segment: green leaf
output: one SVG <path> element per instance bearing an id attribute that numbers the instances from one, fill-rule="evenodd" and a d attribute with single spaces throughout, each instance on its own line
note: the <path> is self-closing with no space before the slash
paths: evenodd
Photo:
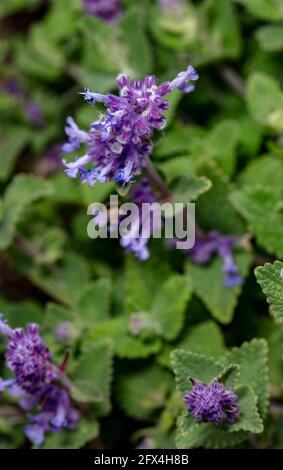
<path id="1" fill-rule="evenodd" d="M 261 146 L 263 137 L 263 130 L 261 125 L 253 119 L 250 115 L 246 113 L 241 117 L 237 121 L 240 127 L 240 133 L 239 137 L 240 143 L 240 149 L 246 156 L 253 157 L 257 156 Z"/>
<path id="2" fill-rule="evenodd" d="M 173 189 L 174 197 L 175 202 L 180 203 L 185 203 L 183 204 L 189 203 L 196 200 L 202 194 L 208 191 L 212 187 L 211 183 L 209 179 L 205 177 L 199 177 L 193 176 L 185 177 L 183 176 L 178 180 Z"/>
<path id="3" fill-rule="evenodd" d="M 238 58 L 241 48 L 241 40 L 240 29 L 237 12 L 231 0 L 216 0 L 203 5 L 208 8 L 208 16 L 207 20 L 209 21 L 210 25 L 209 37 L 205 39 L 209 42 L 204 44 L 205 41 L 204 36 L 200 35 L 204 52 L 205 52 L 204 56 L 207 55 L 206 60 L 211 61 L 211 56 L 216 58 L 221 57 Z"/>
<path id="4" fill-rule="evenodd" d="M 181 329 L 183 324 L 186 307 L 192 294 L 192 284 L 190 278 L 187 276 L 176 275 L 171 275 L 158 291 L 153 301 L 152 310 L 152 314 L 153 320 L 160 324 L 161 328 L 161 335 L 165 337 L 169 341 L 174 339 L 177 336 Z"/>
<path id="5" fill-rule="evenodd" d="M 246 431 L 254 433 L 261 433 L 263 430 L 263 423 L 258 412 L 257 405 L 257 397 L 254 392 L 250 387 L 244 386 L 239 387 L 235 387 L 235 391 L 238 397 L 237 402 L 239 406 L 240 410 L 240 415 L 238 419 L 232 424 L 228 426 L 228 432 Z"/>
<path id="6" fill-rule="evenodd" d="M 185 449 L 188 448 L 203 447 L 216 449 L 225 448 L 231 448 L 248 438 L 248 433 L 244 431 L 234 432 L 228 432 L 227 426 L 217 427 L 211 423 L 197 423 L 187 412 L 179 417 L 177 424 L 177 433 L 176 440 L 177 448 Z"/>
<path id="7" fill-rule="evenodd" d="M 72 390 L 72 396 L 76 401 L 95 403 L 95 408 L 98 414 L 103 415 L 108 413 L 111 407 L 110 398 L 110 388 L 112 377 L 112 348 L 110 343 L 106 341 L 95 343 L 87 352 L 83 353 L 77 362 L 72 374 L 72 379 L 74 383 L 74 387 Z"/>
<path id="8" fill-rule="evenodd" d="M 2 208 L 2 218 L 0 221 L 0 249 L 6 249 L 10 244 L 15 233 L 16 227 L 25 209 L 38 199 L 51 195 L 53 190 L 52 186 L 48 182 L 30 175 L 20 174 L 15 177 L 5 193 L 4 196 Z"/>
<path id="9" fill-rule="evenodd" d="M 103 323 L 97 325 L 84 342 L 84 348 L 87 348 L 94 341 L 107 338 L 113 343 L 113 347 L 116 355 L 121 358 L 133 359 L 144 358 L 159 351 L 161 346 L 161 342 L 160 338 L 156 337 L 145 338 L 137 336 L 133 336 L 130 332 L 129 323 L 129 318 L 125 317 L 115 317 Z"/>
<path id="10" fill-rule="evenodd" d="M 87 287 L 84 292 L 80 297 L 74 308 L 77 318 L 80 324 L 89 331 L 89 330 L 93 329 L 99 324 L 109 318 L 110 312 L 111 288 L 111 282 L 110 278 L 100 278 Z"/>
<path id="11" fill-rule="evenodd" d="M 199 225 L 207 230 L 216 230 L 222 233 L 241 235 L 245 232 L 245 228 L 243 222 L 234 209 L 231 203 L 229 202 L 228 197 L 232 187 L 226 177 L 213 161 L 202 161 L 198 167 L 198 174 L 207 177 L 212 183 L 212 188 L 204 194 L 198 198 L 196 212 Z M 219 206 L 222 210 L 216 210 Z"/>
<path id="12" fill-rule="evenodd" d="M 270 305 L 270 310 L 274 318 L 279 322 L 283 322 L 283 280 L 281 276 L 281 272 L 283 268 L 283 262 L 279 261 L 275 261 L 273 264 L 267 263 L 263 266 L 257 267 L 255 271 L 255 276 L 263 291 L 267 298 L 267 301 Z"/>
<path id="13" fill-rule="evenodd" d="M 192 279 L 195 292 L 215 319 L 224 324 L 231 323 L 235 309 L 237 305 L 238 298 L 242 291 L 242 286 L 235 286 L 231 288 L 225 288 L 223 283 L 224 277 L 222 266 L 223 262 L 219 257 L 215 257 L 209 264 L 204 266 L 191 263 L 187 265 L 187 272 Z M 235 255 L 235 260 L 240 272 L 243 277 L 247 276 L 252 259 L 250 254 L 242 252 Z"/>
<path id="14" fill-rule="evenodd" d="M 132 73 L 132 69 L 128 61 L 127 56 L 126 45 L 123 41 L 122 31 L 118 28 L 114 28 L 110 25 L 93 15 L 82 15 L 79 24 L 79 28 L 84 38 L 83 43 L 82 59 L 79 69 L 75 69 L 79 76 L 81 82 L 86 82 L 91 90 L 94 86 L 102 92 L 108 91 L 114 85 L 117 72 L 122 70 L 126 73 Z M 96 56 L 95 65 L 92 59 L 93 51 L 94 46 L 96 49 Z"/>
<path id="15" fill-rule="evenodd" d="M 170 184 L 174 180 L 179 177 L 180 179 L 184 177 L 184 174 L 194 174 L 195 170 L 195 162 L 193 158 L 192 160 L 191 154 L 187 156 L 177 156 L 168 160 L 164 162 L 159 162 L 157 167 L 161 173 L 165 175 L 166 181 Z"/>
<path id="16" fill-rule="evenodd" d="M 168 13 L 157 4 L 153 4 L 150 13 L 149 21 L 151 29 L 151 32 L 154 36 L 162 45 L 172 49 L 178 49 L 189 46 L 197 40 L 198 19 L 196 10 L 193 5 L 186 2 L 178 4 L 176 9 L 173 9 Z"/>
<path id="17" fill-rule="evenodd" d="M 240 133 L 239 124 L 236 120 L 228 119 L 223 119 L 218 122 L 209 130 L 205 139 L 200 139 L 198 144 L 201 150 L 201 154 L 207 157 L 210 157 L 215 160 L 224 173 L 229 175 L 233 172 L 236 161 L 236 148 L 240 138 Z"/>
<path id="18" fill-rule="evenodd" d="M 76 205 L 81 204 L 81 187 L 78 182 L 73 179 L 69 178 L 64 174 L 59 173 L 50 176 L 49 180 L 50 180 L 54 188 L 54 193 L 51 197 L 51 200 L 63 204 L 74 204 Z"/>
<path id="19" fill-rule="evenodd" d="M 187 333 L 183 335 L 178 343 L 177 347 L 183 349 L 187 349 L 193 352 L 200 354 L 206 354 L 212 357 L 218 357 L 222 355 L 226 350 L 221 330 L 215 321 L 210 320 L 208 321 L 202 322 L 196 325 L 191 325 L 187 327 Z M 206 339 L 209 338 L 209 341 Z"/>
<path id="20" fill-rule="evenodd" d="M 171 354 L 171 361 L 176 380 L 178 390 L 183 394 L 192 388 L 190 378 L 200 381 L 204 383 L 208 384 L 221 374 L 223 371 L 223 366 L 218 362 L 215 359 L 187 351 L 176 349 Z"/>
<path id="21" fill-rule="evenodd" d="M 137 312 L 148 311 L 151 309 L 152 301 L 157 289 L 167 278 L 170 274 L 169 266 L 161 260 L 152 257 L 145 263 L 138 262 L 137 259 L 129 255 L 126 259 L 126 298 L 125 296 L 126 304 L 126 311 L 130 314 Z"/>
<path id="22" fill-rule="evenodd" d="M 258 41 L 262 50 L 269 52 L 275 52 L 279 51 L 283 49 L 283 25 L 267 25 L 259 28 L 256 32 L 256 38 Z"/>
<path id="23" fill-rule="evenodd" d="M 9 325 L 13 328 L 24 327 L 29 323 L 36 323 L 40 325 L 43 320 L 43 312 L 41 306 L 32 299 L 28 299 L 20 302 L 10 302 L 0 297 L 0 312 L 4 312 L 5 317 L 8 321 Z"/>
<path id="24" fill-rule="evenodd" d="M 273 78 L 266 74 L 258 72 L 254 72 L 248 79 L 247 84 L 247 101 L 250 112 L 254 118 L 254 119 L 278 133 L 282 133 L 283 129 L 283 94 L 280 85 L 280 81 L 276 82 Z"/>
<path id="25" fill-rule="evenodd" d="M 1 158 L 0 177 L 0 181 L 6 180 L 11 174 L 14 168 L 17 159 L 24 148 L 27 144 L 31 136 L 28 129 L 24 128 L 17 127 L 16 129 L 11 128 L 6 130 L 6 134 L 4 142 L 1 146 Z"/>
<path id="26" fill-rule="evenodd" d="M 240 348 L 234 348 L 221 359 L 222 364 L 227 366 L 232 363 L 240 365 L 239 374 L 237 381 L 237 385 L 246 385 L 252 388 L 257 398 L 257 404 L 261 417 L 263 417 L 267 414 L 269 392 L 268 389 L 268 374 L 267 363 L 268 355 L 267 342 L 263 339 L 256 339 L 256 338 L 251 341 L 243 344 Z"/>
<path id="27" fill-rule="evenodd" d="M 225 369 L 221 372 L 221 374 L 215 379 L 220 382 L 226 387 L 231 389 L 234 388 L 238 378 L 239 374 L 239 366 L 237 365 L 230 365 Z"/>
<path id="28" fill-rule="evenodd" d="M 141 6 L 134 5 L 123 18 L 120 24 L 124 36 L 124 40 L 127 45 L 128 61 L 131 65 L 138 76 L 143 76 L 150 72 L 152 63 L 151 52 L 147 38 L 145 34 L 145 27 L 143 19 L 143 12 Z"/>
<path id="29" fill-rule="evenodd" d="M 283 229 L 283 216 L 280 211 L 280 199 L 276 193 L 261 186 L 252 188 L 247 188 L 236 191 L 230 195 L 231 201 L 240 214 L 247 220 L 250 230 L 255 236 L 259 245 L 260 245 L 269 253 L 274 254 L 279 257 L 283 257 L 283 247 L 282 243 Z"/>
<path id="30" fill-rule="evenodd" d="M 161 158 L 168 157 L 174 155 L 185 155 L 190 153 L 191 146 L 196 142 L 199 143 L 199 139 L 203 138 L 205 132 L 200 128 L 196 126 L 185 126 L 178 123 L 174 125 L 174 127 L 166 132 L 164 136 L 160 139 L 156 145 L 155 150 L 155 157 Z"/>
<path id="31" fill-rule="evenodd" d="M 120 374 L 117 379 L 116 390 L 117 398 L 121 406 L 126 413 L 134 418 L 143 420 L 150 419 L 155 411 L 164 407 L 168 393 L 172 390 L 173 384 L 171 376 L 169 372 L 154 364 L 153 365 L 144 367 L 143 369 L 131 370 L 125 374 Z"/>
<path id="32" fill-rule="evenodd" d="M 270 380 L 270 392 L 272 397 L 281 399 L 279 398 L 282 396 L 283 388 L 283 363 L 282 356 L 283 334 L 283 329 L 281 324 L 279 328 L 278 324 L 272 323 L 272 328 L 268 335 L 268 339 L 269 359 L 268 364 Z"/>
<path id="33" fill-rule="evenodd" d="M 76 429 L 72 430 L 67 430 L 61 429 L 60 432 L 51 434 L 46 436 L 44 443 L 41 449 L 77 449 L 81 448 L 89 442 L 97 437 L 99 433 L 99 424 L 94 419 L 90 422 L 85 419 L 81 418 L 78 425 Z"/>
<path id="34" fill-rule="evenodd" d="M 44 318 L 44 327 L 48 330 L 54 334 L 55 329 L 58 324 L 66 322 L 75 323 L 76 319 L 72 310 L 61 305 L 55 303 L 49 302 L 46 307 L 46 310 Z"/>
<path id="35" fill-rule="evenodd" d="M 268 190 L 278 193 L 278 196 L 282 194 L 283 166 L 283 161 L 275 156 L 271 155 L 265 155 L 267 156 L 258 157 L 249 164 L 240 175 L 239 179 L 240 183 L 248 187 L 254 186 L 256 181 L 256 185 L 259 185 Z"/>
<path id="36" fill-rule="evenodd" d="M 73 252 L 66 252 L 61 260 L 54 265 L 49 267 L 38 265 L 34 263 L 31 263 L 29 258 L 21 256 L 21 257 L 15 255 L 13 259 L 17 265 L 17 269 L 28 277 L 32 283 L 58 301 L 70 306 L 77 302 L 85 287 L 89 282 L 89 268 L 84 258 Z"/>
<path id="37" fill-rule="evenodd" d="M 224 354 L 226 350 L 223 338 L 221 331 L 216 322 L 209 320 L 210 321 L 202 322 L 196 325 L 189 325 L 181 335 L 177 342 L 172 345 L 164 345 L 162 350 L 158 358 L 158 362 L 162 365 L 168 367 L 170 366 L 170 353 L 174 348 L 179 349 L 188 350 L 194 353 L 207 355 L 213 358 L 216 358 Z"/>
<path id="38" fill-rule="evenodd" d="M 265 20 L 277 21 L 283 18 L 283 6 L 280 0 L 233 0 L 245 6 L 249 11 L 252 14 L 256 17 Z"/>
<path id="39" fill-rule="evenodd" d="M 2 0 L 0 6 L 0 18 L 5 18 L 3 17 L 19 12 L 17 11 L 26 10 L 31 10 L 37 6 L 38 3 L 39 5 L 40 0 Z"/>
<path id="40" fill-rule="evenodd" d="M 212 156 L 218 164 L 225 174 L 231 175 L 234 172 L 236 163 L 236 148 L 239 142 L 240 134 L 240 130 L 237 121 L 229 120 L 228 119 L 219 122 L 208 134 L 207 138 L 203 142 L 203 155 Z"/>

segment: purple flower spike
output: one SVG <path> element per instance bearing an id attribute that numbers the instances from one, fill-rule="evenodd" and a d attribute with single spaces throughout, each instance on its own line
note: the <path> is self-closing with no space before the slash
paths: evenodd
<path id="1" fill-rule="evenodd" d="M 0 315 L 0 332 L 9 338 L 6 353 L 6 362 L 8 367 L 15 375 L 15 379 L 3 380 L 0 377 L 0 392 L 8 390 L 11 397 L 19 398 L 19 405 L 27 414 L 29 422 L 25 429 L 26 436 L 38 447 L 44 442 L 44 436 L 46 432 L 58 432 L 61 428 L 72 429 L 77 425 L 79 418 L 79 414 L 73 407 L 69 397 L 69 393 L 65 388 L 65 382 L 61 383 L 63 371 L 56 366 L 51 361 L 51 355 L 43 340 L 39 335 L 39 329 L 38 325 L 30 324 L 26 327 L 26 332 L 23 328 L 11 329 Z M 34 413 L 29 414 L 30 410 Z"/>
<path id="2" fill-rule="evenodd" d="M 17 383 L 25 390 L 30 393 L 32 393 L 38 389 L 45 381 L 54 380 L 57 378 L 57 374 L 51 362 L 51 356 L 47 347 L 39 335 L 38 325 L 28 324 L 26 333 L 22 328 L 15 329 L 9 337 L 9 341 L 6 353 L 6 362 L 10 370 L 14 372 L 17 378 Z"/>
<path id="3" fill-rule="evenodd" d="M 109 22 L 111 23 L 116 21 L 120 18 L 121 14 L 121 5 L 120 0 L 83 0 L 85 10 L 87 14 L 99 17 L 99 18 L 105 22 Z"/>
<path id="4" fill-rule="evenodd" d="M 215 424 L 220 424 L 226 422 L 231 424 L 235 422 L 240 413 L 239 407 L 237 404 L 237 395 L 232 390 L 225 388 L 222 383 L 215 381 L 208 385 L 193 380 L 193 387 L 191 391 L 186 393 L 184 399 L 189 411 L 198 422 L 211 422 Z"/>
<path id="5" fill-rule="evenodd" d="M 154 131 L 162 131 L 166 124 L 165 113 L 168 108 L 168 102 L 164 97 L 175 88 L 179 88 L 182 92 L 190 92 L 193 88 L 189 82 L 197 80 L 198 75 L 191 65 L 187 70 L 181 73 L 171 82 L 164 82 L 158 86 L 156 77 L 148 76 L 143 80 L 137 80 L 131 81 L 127 75 L 120 75 L 117 79 L 119 95 L 94 93 L 86 88 L 82 94 L 87 102 L 91 104 L 98 102 L 103 103 L 106 107 L 106 113 L 98 120 L 92 123 L 88 133 L 79 129 L 71 117 L 67 119 L 66 133 L 69 141 L 63 146 L 63 151 L 67 153 L 78 149 L 82 143 L 86 143 L 88 148 L 84 156 L 71 163 L 63 162 L 67 168 L 66 173 L 69 177 L 74 178 L 80 175 L 80 180 L 92 186 L 98 181 L 104 183 L 112 180 L 124 186 L 135 181 L 135 176 L 139 175 L 146 164 L 147 157 L 151 154 L 153 147 L 152 138 Z"/>

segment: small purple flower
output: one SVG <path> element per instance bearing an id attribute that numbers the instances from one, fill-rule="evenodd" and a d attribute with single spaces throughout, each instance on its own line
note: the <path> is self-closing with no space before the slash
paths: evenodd
<path id="1" fill-rule="evenodd" d="M 126 252 L 133 252 L 139 261 L 144 261 L 148 259 L 150 255 L 148 244 L 149 240 L 157 231 L 160 232 L 162 225 L 161 212 L 160 205 L 156 203 L 156 196 L 152 191 L 148 182 L 145 178 L 142 178 L 137 186 L 131 192 L 131 202 L 127 204 L 127 208 L 122 206 L 109 211 L 108 214 L 98 210 L 92 215 L 95 215 L 95 222 L 99 227 L 103 227 L 107 226 L 108 233 L 115 233 L 120 235 L 120 245 L 124 248 Z"/>
<path id="2" fill-rule="evenodd" d="M 190 259 L 196 263 L 203 264 L 209 262 L 213 255 L 216 254 L 221 257 L 223 263 L 224 285 L 227 289 L 243 283 L 243 278 L 239 272 L 238 266 L 235 263 L 233 256 L 233 249 L 239 241 L 237 237 L 221 235 L 217 232 L 210 232 L 205 237 L 197 239 L 193 248 L 189 252 Z"/>
<path id="3" fill-rule="evenodd" d="M 150 238 L 161 226 L 159 205 L 155 204 L 156 198 L 151 189 L 146 179 L 143 178 L 138 186 L 132 190 L 132 202 L 136 204 L 138 209 L 136 215 L 131 222 L 131 226 L 127 233 L 123 235 L 120 241 L 121 246 L 128 252 L 133 252 L 140 261 L 144 261 L 149 258 L 150 254 L 147 246 Z"/>
<path id="4" fill-rule="evenodd" d="M 42 405 L 40 413 L 34 415 L 30 415 L 30 423 L 25 428 L 25 433 L 30 440 L 37 446 L 40 446 L 43 442 L 45 433 L 49 431 L 57 433 L 61 428 L 72 429 L 76 428 L 79 418 L 79 414 L 71 405 L 70 399 L 67 391 L 55 385 L 46 385 L 42 392 L 40 399 Z"/>
<path id="5" fill-rule="evenodd" d="M 73 338 L 73 332 L 70 323 L 66 321 L 58 324 L 55 329 L 55 334 L 56 338 L 59 342 L 63 342 L 65 343 L 71 341 Z"/>
<path id="6" fill-rule="evenodd" d="M 38 127 L 43 127 L 45 123 L 44 117 L 44 113 L 43 109 L 39 104 L 34 101 L 29 101 L 25 107 L 25 114 L 28 121 Z"/>
<path id="7" fill-rule="evenodd" d="M 144 437 L 139 443 L 136 447 L 136 449 L 157 449 L 157 444 L 155 440 L 153 438 L 149 437 Z"/>
<path id="8" fill-rule="evenodd" d="M 16 99 L 18 98 L 22 98 L 24 93 L 23 94 L 23 89 L 22 87 L 15 78 L 14 78 L 11 77 L 4 80 L 3 88 L 7 94 Z"/>
<path id="9" fill-rule="evenodd" d="M 85 132 L 79 129 L 73 118 L 69 116 L 67 119 L 67 124 L 65 128 L 66 135 L 67 135 L 69 140 L 68 143 L 64 144 L 63 149 L 63 151 L 67 153 L 72 152 L 78 149 L 82 143 L 86 143 L 88 139 L 88 135 L 87 132 Z"/>
<path id="10" fill-rule="evenodd" d="M 195 69 L 190 65 L 191 66 L 188 66 L 187 70 L 179 73 L 176 77 L 171 83 L 170 86 L 173 88 L 177 88 L 181 91 L 185 93 L 190 93 L 195 90 L 195 86 L 189 83 L 192 81 L 197 81 L 199 77 L 199 76 Z"/>
<path id="11" fill-rule="evenodd" d="M 198 422 L 211 422 L 216 424 L 220 424 L 225 422 L 233 424 L 240 414 L 240 410 L 237 404 L 237 395 L 232 390 L 225 388 L 222 383 L 215 381 L 208 385 L 206 385 L 200 382 L 192 380 L 193 386 L 192 390 L 186 393 L 184 399 L 189 411 Z"/>
<path id="12" fill-rule="evenodd" d="M 48 148 L 47 150 L 42 157 L 38 162 L 35 169 L 36 174 L 40 175 L 41 176 L 45 176 L 50 175 L 55 173 L 62 167 L 61 158 L 61 147 L 59 144 L 55 144 Z"/>
<path id="13" fill-rule="evenodd" d="M 151 154 L 153 147 L 152 138 L 154 131 L 162 131 L 166 125 L 165 112 L 168 108 L 168 102 L 164 97 L 176 88 L 186 93 L 193 91 L 192 81 L 198 80 L 198 75 L 191 65 L 186 71 L 179 73 L 173 81 L 158 85 L 155 76 L 149 76 L 142 80 L 131 81 L 127 75 L 120 75 L 117 80 L 119 91 L 119 96 L 110 94 L 106 95 L 91 92 L 87 89 L 82 93 L 87 103 L 92 104 L 97 102 L 105 104 L 106 112 L 99 120 L 92 123 L 88 133 L 79 129 L 71 117 L 67 119 L 66 133 L 69 141 L 63 146 L 63 151 L 67 153 L 78 149 L 82 143 L 87 144 L 87 151 L 85 155 L 70 163 L 62 160 L 67 169 L 66 174 L 73 178 L 79 176 L 81 181 L 93 186 L 96 181 L 105 182 L 113 180 L 124 186 L 134 181 L 136 176 L 140 174 L 146 163 L 146 158 Z"/>
<path id="14" fill-rule="evenodd" d="M 15 383 L 15 379 L 10 379 L 4 380 L 0 378 L 0 393 L 1 393 L 6 389 L 8 389 L 12 387 Z"/>
<path id="15" fill-rule="evenodd" d="M 84 8 L 87 14 L 91 15 L 96 16 L 103 20 L 103 21 L 112 23 L 118 20 L 121 16 L 122 11 L 121 8 L 121 4 L 120 0 L 83 0 Z"/>
<path id="16" fill-rule="evenodd" d="M 130 333 L 134 336 L 138 336 L 142 334 L 153 333 L 158 334 L 156 335 L 160 334 L 160 328 L 158 324 L 147 314 L 143 312 L 137 312 L 132 314 L 129 318 L 128 326 Z"/>
<path id="17" fill-rule="evenodd" d="M 5 356 L 8 368 L 15 374 L 15 379 L 4 380 L 0 379 L 0 392 L 8 390 L 11 396 L 19 399 L 19 406 L 26 411 L 30 424 L 26 425 L 25 432 L 28 438 L 37 446 L 43 443 L 45 432 L 49 431 L 54 432 L 58 432 L 61 428 L 72 429 L 76 426 L 79 418 L 78 412 L 74 409 L 70 400 L 68 392 L 61 383 L 63 369 L 59 368 L 52 363 L 52 359 L 49 350 L 42 339 L 39 335 L 39 329 L 37 325 L 31 324 L 27 325 L 26 332 L 23 328 L 11 329 L 0 314 L 0 332 L 8 338 L 8 343 Z"/>

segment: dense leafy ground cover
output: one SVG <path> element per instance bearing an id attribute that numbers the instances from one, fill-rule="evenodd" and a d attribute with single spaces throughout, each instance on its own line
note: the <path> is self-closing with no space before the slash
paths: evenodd
<path id="1" fill-rule="evenodd" d="M 39 444 L 44 448 L 116 447 L 175 448 L 209 447 L 283 448 L 283 281 L 282 276 L 283 242 L 282 188 L 283 176 L 283 0 L 141 0 L 106 1 L 109 10 L 91 9 L 96 0 L 0 0 L 0 122 L 0 309 L 9 325 L 0 319 L 1 338 L 0 401 L 0 448 L 21 448 Z M 84 131 L 105 112 L 103 104 L 90 105 L 78 94 L 86 87 L 101 94 L 117 93 L 116 77 L 122 73 L 139 80 L 154 73 L 161 84 L 185 70 L 191 63 L 200 75 L 194 93 L 186 94 L 174 88 L 168 96 L 167 127 L 154 134 L 151 158 L 156 178 L 151 178 L 152 189 L 159 192 L 157 172 L 172 197 L 183 202 L 196 202 L 197 236 L 195 255 L 177 249 L 162 240 L 149 240 L 149 259 L 141 261 L 132 253 L 127 253 L 116 239 L 89 239 L 87 207 L 93 202 L 107 202 L 111 194 L 118 194 L 121 201 L 131 198 L 127 187 L 139 185 L 138 174 L 124 188 L 119 181 L 96 182 L 92 188 L 66 176 L 61 160 L 66 118 L 71 115 Z M 226 405 L 216 393 L 209 403 L 194 397 L 184 401 L 184 395 L 194 391 L 197 381 L 209 386 L 215 380 L 237 395 L 237 405 Z M 40 334 L 52 354 L 52 365 L 35 333 L 18 339 L 13 329 L 26 326 L 29 322 L 39 324 Z M 32 419 L 23 407 L 23 389 L 25 399 L 33 393 L 37 401 L 32 406 Z M 51 385 L 41 393 L 34 388 L 48 377 Z M 7 381 L 16 376 L 17 391 Z M 49 366 L 56 377 L 56 385 L 52 385 Z M 80 419 L 70 414 L 75 409 Z"/>

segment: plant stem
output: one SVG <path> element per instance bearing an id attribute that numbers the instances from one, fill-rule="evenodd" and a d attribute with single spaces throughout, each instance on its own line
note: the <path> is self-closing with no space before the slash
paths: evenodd
<path id="1" fill-rule="evenodd" d="M 146 157 L 146 168 L 149 178 L 153 183 L 159 190 L 163 198 L 168 201 L 172 201 L 173 200 L 173 196 L 167 185 L 155 168 L 151 161 L 149 157 Z M 196 238 L 203 238 L 205 235 L 202 229 L 195 222 L 195 230 Z M 184 214 L 187 214 L 185 208 L 184 210 Z"/>
<path id="2" fill-rule="evenodd" d="M 37 258 L 41 253 L 41 250 L 37 247 L 32 244 L 26 239 L 20 235 L 18 234 L 16 234 L 14 238 L 14 242 L 18 245 L 20 249 L 26 253 L 27 255 L 33 259 Z"/>
<path id="3" fill-rule="evenodd" d="M 148 175 L 149 178 L 156 187 L 160 192 L 163 198 L 171 200 L 172 198 L 172 194 L 164 181 L 156 170 L 149 157 L 147 155 L 146 160 L 146 168 Z"/>
<path id="4" fill-rule="evenodd" d="M 230 87 L 236 92 L 239 97 L 244 98 L 245 94 L 245 87 L 244 83 L 242 79 L 237 73 L 237 72 L 228 66 L 224 65 L 220 67 L 221 74 L 223 78 Z"/>

